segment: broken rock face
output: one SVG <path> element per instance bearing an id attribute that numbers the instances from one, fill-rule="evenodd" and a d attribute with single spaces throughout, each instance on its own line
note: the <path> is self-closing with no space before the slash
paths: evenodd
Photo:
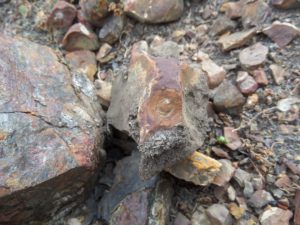
<path id="1" fill-rule="evenodd" d="M 148 48 L 146 42 L 140 42 L 133 47 L 131 62 L 129 68 L 127 81 L 121 77 L 115 81 L 113 87 L 111 105 L 108 111 L 108 122 L 116 128 L 122 131 L 129 133 L 136 141 L 139 145 L 139 149 L 142 153 L 141 166 L 141 175 L 147 178 L 180 160 L 181 160 L 201 146 L 204 139 L 207 125 L 207 109 L 208 99 L 207 95 L 208 89 L 205 75 L 201 74 L 201 70 L 187 65 L 180 65 L 177 59 L 173 58 L 153 57 L 147 52 Z M 124 105 L 120 110 L 120 104 Z"/>
<path id="2" fill-rule="evenodd" d="M 66 67 L 59 63 L 57 58 L 53 51 L 48 48 L 23 40 L 0 36 L 0 124 L 0 132 L 4 134 L 0 143 L 0 224 L 24 224 L 29 221 L 44 221 L 48 216 L 57 215 L 66 210 L 65 206 L 71 204 L 76 205 L 84 200 L 83 195 L 95 172 L 96 166 L 100 158 L 100 151 L 102 140 L 101 128 L 102 122 L 100 114 L 101 110 L 100 105 L 94 103 L 96 98 L 92 84 L 85 76 L 76 75 L 72 77 Z"/>
<path id="3" fill-rule="evenodd" d="M 141 22 L 154 23 L 162 23 L 174 21 L 180 18 L 183 12 L 184 4 L 183 0 L 156 0 L 152 1 L 144 0 L 125 0 L 124 5 L 124 12 Z"/>

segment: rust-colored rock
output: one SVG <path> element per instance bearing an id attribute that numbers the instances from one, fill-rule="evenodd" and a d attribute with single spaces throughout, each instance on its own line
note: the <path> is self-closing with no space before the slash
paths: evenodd
<path id="1" fill-rule="evenodd" d="M 300 6 L 300 1 L 298 0 L 272 0 L 272 5 L 276 7 L 276 8 L 283 9 L 292 9 L 299 8 Z"/>
<path id="2" fill-rule="evenodd" d="M 237 85 L 242 94 L 248 95 L 252 94 L 257 90 L 258 86 L 258 85 L 253 77 L 248 74 L 248 73 L 244 71 L 240 71 L 239 70 L 238 75 L 236 82 L 237 80 Z"/>
<path id="3" fill-rule="evenodd" d="M 100 150 L 102 142 L 101 128 L 102 124 L 101 114 L 101 106 L 96 103 L 96 97 L 94 87 L 86 77 L 78 74 L 71 77 L 70 73 L 64 65 L 60 64 L 57 57 L 51 49 L 22 39 L 14 39 L 0 35 L 0 118 L 0 131 L 1 135 L 0 152 L 0 225 L 18 225 L 36 221 L 36 224 L 41 224 L 51 215 L 63 215 L 71 210 L 75 205 L 83 202 L 85 192 L 92 181 L 100 158 Z"/>
<path id="4" fill-rule="evenodd" d="M 145 177 L 149 177 L 157 172 L 173 165 L 178 161 L 183 159 L 202 145 L 204 139 L 207 122 L 208 89 L 205 77 L 199 68 L 186 65 L 180 65 L 178 60 L 174 58 L 166 58 L 159 56 L 154 57 L 149 54 L 146 42 L 140 42 L 134 46 L 128 73 L 128 79 L 126 80 L 121 77 L 117 79 L 113 86 L 111 105 L 108 111 L 108 122 L 119 130 L 128 132 L 139 144 L 139 149 L 142 153 L 141 166 L 141 174 Z M 194 93 L 193 97 L 190 93 Z M 122 104 L 123 107 L 118 107 Z"/>
<path id="5" fill-rule="evenodd" d="M 94 32 L 84 25 L 80 23 L 77 23 L 70 27 L 70 28 L 66 34 L 65 35 L 62 41 L 62 46 L 65 50 L 69 51 L 82 50 L 89 50 L 93 51 L 98 49 L 99 45 L 97 36 Z"/>
<path id="6" fill-rule="evenodd" d="M 252 71 L 250 71 L 251 74 L 254 78 L 257 84 L 262 85 L 260 86 L 264 86 L 268 85 L 269 82 L 266 74 L 264 70 L 265 69 L 259 68 L 257 69 L 256 69 Z"/>
<path id="7" fill-rule="evenodd" d="M 173 166 L 165 169 L 174 176 L 178 178 L 186 181 L 191 182 L 197 185 L 207 185 L 213 182 L 216 177 L 220 171 L 222 164 L 214 159 L 196 151 L 191 155 L 182 161 L 181 161 L 177 163 Z"/>
<path id="8" fill-rule="evenodd" d="M 54 6 L 54 7 L 51 13 L 48 18 L 47 23 L 48 28 L 55 29 L 62 29 L 70 27 L 77 14 L 76 7 L 73 5 L 67 2 L 63 1 L 58 1 Z"/>
<path id="9" fill-rule="evenodd" d="M 273 40 L 280 48 L 284 48 L 287 45 L 297 37 L 299 36 L 300 32 L 299 28 L 289 23 L 282 23 L 278 21 L 275 21 L 272 25 L 264 29 L 263 32 L 265 34 Z"/>
<path id="10" fill-rule="evenodd" d="M 84 74 L 92 81 L 94 80 L 94 75 L 96 74 L 97 70 L 97 65 L 95 53 L 85 50 L 79 50 L 81 51 L 76 51 L 69 53 L 67 53 L 65 57 L 71 68 L 75 71 L 79 73 L 83 73 Z"/>
<path id="11" fill-rule="evenodd" d="M 141 22 L 154 23 L 162 23 L 174 21 L 179 19 L 183 12 L 184 8 L 184 4 L 183 0 L 155 0 L 151 1 L 145 0 L 125 0 L 124 5 L 124 12 Z"/>
<path id="12" fill-rule="evenodd" d="M 249 30 L 248 30 L 234 33 L 229 35 L 225 35 L 221 37 L 218 41 L 219 45 L 220 44 L 223 51 L 229 51 L 233 49 L 241 47 L 249 43 L 249 42 L 255 34 L 256 33 L 256 29 L 254 28 Z"/>

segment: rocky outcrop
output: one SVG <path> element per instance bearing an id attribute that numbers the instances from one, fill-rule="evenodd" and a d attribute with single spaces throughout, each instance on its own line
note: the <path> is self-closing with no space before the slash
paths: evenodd
<path id="1" fill-rule="evenodd" d="M 145 178 L 148 178 L 167 167 L 174 165 L 177 161 L 182 160 L 201 146 L 204 140 L 207 128 L 207 118 L 208 90 L 206 78 L 201 69 L 185 64 L 181 65 L 177 59 L 173 58 L 155 57 L 148 53 L 148 47 L 146 42 L 140 42 L 133 47 L 131 60 L 128 73 L 128 78 L 118 77 L 113 85 L 111 104 L 107 115 L 109 124 L 121 131 L 126 132 L 132 136 L 138 144 L 138 148 L 142 153 L 140 168 L 141 175 Z"/>
<path id="2" fill-rule="evenodd" d="M 99 105 L 95 103 L 96 96 L 92 85 L 86 77 L 80 74 L 71 75 L 68 69 L 60 63 L 58 58 L 51 49 L 25 40 L 0 36 L 0 129 L 1 136 L 0 145 L 0 224 L 4 225 L 25 224 L 29 221 L 39 221 L 38 224 L 50 217 L 59 217 L 76 205 L 84 200 L 84 195 L 92 181 L 98 164 L 103 157 L 101 153 L 102 136 L 101 127 L 102 129 L 101 109 Z"/>

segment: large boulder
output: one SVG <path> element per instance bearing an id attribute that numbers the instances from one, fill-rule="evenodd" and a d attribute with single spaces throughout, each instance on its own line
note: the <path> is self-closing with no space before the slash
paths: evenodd
<path id="1" fill-rule="evenodd" d="M 101 148 L 102 142 L 102 128 L 101 109 L 96 100 L 93 86 L 87 78 L 80 74 L 71 75 L 67 67 L 60 63 L 58 58 L 51 49 L 22 39 L 15 39 L 0 35 L 0 225 L 26 224 L 30 222 L 39 221 L 34 224 L 42 224 L 43 220 L 60 216 L 84 200 L 85 195 L 92 181 L 100 159 L 104 159 Z"/>
<path id="2" fill-rule="evenodd" d="M 141 159 L 140 170 L 141 174 L 144 178 L 148 178 L 168 167 L 172 166 L 177 162 L 185 158 L 201 146 L 206 136 L 208 125 L 207 111 L 208 103 L 208 89 L 206 77 L 203 72 L 199 67 L 180 63 L 176 58 L 168 58 L 160 56 L 153 56 L 146 43 L 142 41 L 133 46 L 130 65 L 128 71 L 128 80 L 120 76 L 113 83 L 111 104 L 107 115 L 108 123 L 117 129 L 125 132 L 131 135 L 138 144 L 138 148 L 142 154 Z"/>

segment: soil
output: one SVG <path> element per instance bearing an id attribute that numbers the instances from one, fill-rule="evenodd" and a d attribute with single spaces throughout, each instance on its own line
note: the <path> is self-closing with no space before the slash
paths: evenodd
<path id="1" fill-rule="evenodd" d="M 253 119 L 248 127 L 238 130 L 244 144 L 243 150 L 229 152 L 233 162 L 239 163 L 239 167 L 249 172 L 262 176 L 266 181 L 266 190 L 271 191 L 274 187 L 273 183 L 269 181 L 268 177 L 272 176 L 276 179 L 283 169 L 283 161 L 288 160 L 296 160 L 299 165 L 300 147 L 299 108 L 295 108 L 294 112 L 284 113 L 275 109 L 268 111 L 269 108 L 275 107 L 279 100 L 285 98 L 298 91 L 299 95 L 300 73 L 300 38 L 294 40 L 290 45 L 283 49 L 279 49 L 268 37 L 262 34 L 257 34 L 252 43 L 259 41 L 269 47 L 270 53 L 265 68 L 270 83 L 265 87 L 259 88 L 256 92 L 259 97 L 259 103 L 253 107 L 244 107 L 242 114 L 236 118 L 225 114 L 220 114 L 217 122 L 211 130 L 204 145 L 200 151 L 213 155 L 209 150 L 211 146 L 217 145 L 216 137 L 220 136 L 224 125 L 228 126 L 237 127 Z M 209 29 L 219 14 L 218 10 L 223 1 L 219 0 L 213 1 L 185 0 L 185 13 L 178 22 L 158 25 L 143 24 L 131 19 L 127 19 L 127 24 L 120 41 L 113 46 L 119 52 L 117 57 L 101 68 L 101 70 L 111 69 L 117 76 L 125 76 L 130 56 L 130 49 L 132 44 L 140 40 L 145 40 L 150 43 L 157 34 L 167 40 L 172 40 L 172 33 L 175 29 L 188 31 L 195 27 L 205 24 Z M 63 33 L 55 33 L 41 29 L 40 19 L 50 11 L 54 1 L 32 0 L 12 0 L 8 3 L 0 5 L 0 32 L 7 35 L 24 37 L 34 42 L 45 45 L 62 52 L 59 42 Z M 215 196 L 216 188 L 212 186 L 206 187 L 200 187 L 176 179 L 175 191 L 169 224 L 172 225 L 178 211 L 183 213 L 187 218 L 191 217 L 198 205 L 207 206 L 216 203 L 229 201 L 225 195 Z M 192 57 L 199 49 L 208 54 L 213 61 L 227 69 L 227 79 L 235 81 L 236 73 L 239 69 L 238 55 L 241 49 L 234 50 L 224 54 L 216 42 L 217 38 L 208 35 L 196 39 L 191 32 L 190 37 L 183 38 L 179 43 L 183 47 L 185 52 L 182 56 L 181 61 L 193 62 Z M 102 224 L 96 218 L 96 205 L 98 200 L 95 193 L 108 188 L 108 184 L 112 181 L 112 177 L 108 176 L 107 185 L 99 181 L 94 193 L 86 204 L 74 211 L 71 217 L 82 217 L 85 224 Z M 300 10 L 279 10 L 272 8 L 272 17 L 266 19 L 272 21 L 277 20 L 289 22 L 300 28 Z M 282 65 L 289 75 L 281 85 L 276 85 L 272 77 L 269 65 L 274 62 Z M 289 210 L 294 211 L 293 202 L 295 191 L 300 188 L 300 176 L 288 172 L 293 184 L 292 188 L 285 190 L 284 195 L 290 203 Z M 111 174 L 116 161 L 124 155 L 116 149 L 107 164 L 105 171 L 101 173 L 103 182 L 103 173 Z M 30 11 L 21 16 L 19 5 L 24 4 L 30 5 Z M 211 8 L 211 14 L 209 18 L 203 20 L 203 12 Z M 249 210 L 249 215 L 259 216 L 257 212 Z M 283 133 L 283 128 L 289 129 Z M 239 26 L 236 30 L 243 30 Z M 234 185 L 238 191 L 238 185 Z M 66 224 L 63 220 L 60 224 Z M 292 119 L 295 115 L 297 119 Z M 260 113 L 259 117 L 255 116 Z"/>

